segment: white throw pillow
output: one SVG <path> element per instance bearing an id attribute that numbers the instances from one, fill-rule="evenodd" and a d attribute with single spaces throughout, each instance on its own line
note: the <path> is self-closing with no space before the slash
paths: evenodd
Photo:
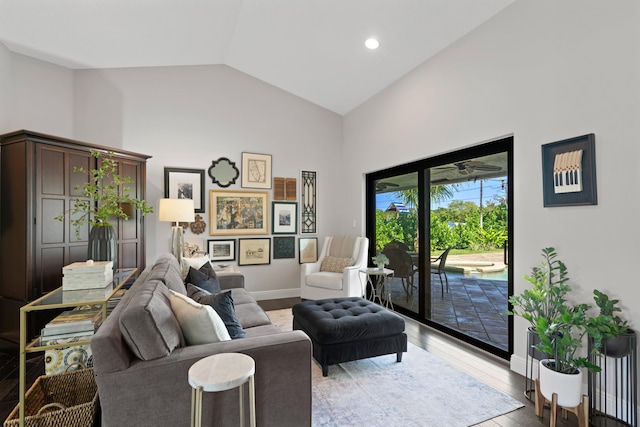
<path id="1" fill-rule="evenodd" d="M 212 343 L 231 340 L 230 336 L 223 321 L 213 308 L 207 305 L 203 305 L 198 303 L 186 296 L 170 290 L 170 300 L 171 308 L 178 321 L 187 345 L 194 345 Z"/>

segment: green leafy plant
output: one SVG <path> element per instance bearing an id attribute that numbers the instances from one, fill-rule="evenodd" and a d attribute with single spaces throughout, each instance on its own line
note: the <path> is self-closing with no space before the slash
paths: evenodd
<path id="1" fill-rule="evenodd" d="M 374 257 L 373 255 L 372 260 L 375 265 L 379 265 L 381 264 L 385 265 L 389 264 L 389 260 L 387 256 L 384 254 L 380 252 L 378 252 Z"/>
<path id="2" fill-rule="evenodd" d="M 130 189 L 128 185 L 134 182 L 130 177 L 123 177 L 118 174 L 118 162 L 113 158 L 114 152 L 108 152 L 104 158 L 101 152 L 92 150 L 91 154 L 96 160 L 98 165 L 95 169 L 87 170 L 81 167 L 74 167 L 72 171 L 86 174 L 89 178 L 86 183 L 73 187 L 81 192 L 81 196 L 73 200 L 73 208 L 68 212 L 71 216 L 70 223 L 75 229 L 76 238 L 80 238 L 80 232 L 83 226 L 87 224 L 94 226 L 111 226 L 111 221 L 115 218 L 129 219 L 128 215 L 124 208 L 129 206 L 135 211 L 139 211 L 142 216 L 153 213 L 153 207 L 148 205 L 146 201 L 137 199 L 130 194 Z M 65 217 L 65 212 L 54 219 L 63 221 Z"/>
<path id="3" fill-rule="evenodd" d="M 598 290 L 593 290 L 595 305 L 599 308 L 599 315 L 589 319 L 586 326 L 588 331 L 589 336 L 593 339 L 593 346 L 596 350 L 601 348 L 603 339 L 615 337 L 629 331 L 628 322 L 621 319 L 616 313 L 622 311 L 618 306 L 619 300 L 615 299 L 611 299 L 605 294 Z"/>
<path id="4" fill-rule="evenodd" d="M 530 276 L 525 276 L 526 280 L 534 286 L 530 289 L 526 289 L 521 295 L 510 296 L 509 301 L 513 307 L 507 314 L 518 315 L 527 320 L 538 334 L 540 341 L 536 346 L 537 350 L 547 354 L 554 360 L 553 365 L 548 367 L 558 372 L 569 373 L 576 372 L 580 366 L 596 372 L 600 370 L 598 366 L 590 362 L 587 357 L 578 356 L 578 349 L 582 347 L 583 340 L 588 332 L 588 324 L 594 320 L 586 314 L 590 307 L 586 304 L 580 304 L 572 305 L 567 302 L 567 295 L 570 291 L 568 272 L 565 264 L 558 259 L 554 248 L 549 247 L 542 250 L 543 260 L 540 265 L 533 268 Z"/>

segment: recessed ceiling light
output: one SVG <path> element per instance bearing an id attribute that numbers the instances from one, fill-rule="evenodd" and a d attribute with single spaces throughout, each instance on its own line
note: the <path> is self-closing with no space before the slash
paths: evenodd
<path id="1" fill-rule="evenodd" d="M 373 38 L 370 38 L 365 41 L 365 46 L 370 49 L 373 50 L 377 49 L 379 46 L 379 42 L 377 39 Z"/>

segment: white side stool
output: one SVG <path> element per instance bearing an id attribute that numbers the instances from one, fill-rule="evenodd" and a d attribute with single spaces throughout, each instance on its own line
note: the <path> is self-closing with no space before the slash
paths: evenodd
<path id="1" fill-rule="evenodd" d="M 192 390 L 191 419 L 191 426 L 200 427 L 202 422 L 202 392 L 214 392 L 225 391 L 239 386 L 240 422 L 241 426 L 244 426 L 244 383 L 249 382 L 250 427 L 256 427 L 255 404 L 255 386 L 254 382 L 255 362 L 251 357 L 240 353 L 221 353 L 204 358 L 193 364 L 188 371 L 188 380 Z"/>

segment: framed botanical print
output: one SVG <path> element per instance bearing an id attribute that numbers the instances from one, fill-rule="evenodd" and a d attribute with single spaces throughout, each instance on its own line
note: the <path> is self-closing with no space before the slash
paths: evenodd
<path id="1" fill-rule="evenodd" d="M 271 238 L 239 238 L 238 264 L 239 266 L 248 265 L 259 265 L 270 264 Z"/>
<path id="2" fill-rule="evenodd" d="M 299 238 L 299 263 L 312 263 L 317 262 L 318 258 L 318 239 L 315 237 L 311 238 Z"/>
<path id="3" fill-rule="evenodd" d="M 272 234 L 297 234 L 297 202 L 272 202 Z"/>
<path id="4" fill-rule="evenodd" d="M 245 188 L 271 189 L 272 173 L 272 156 L 267 154 L 262 154 L 243 152 L 242 155 L 242 180 L 241 185 Z"/>
<path id="5" fill-rule="evenodd" d="M 235 244 L 236 240 L 234 239 L 222 239 L 218 240 L 208 240 L 208 249 L 209 259 L 212 261 L 234 261 L 236 258 Z"/>
<path id="6" fill-rule="evenodd" d="M 237 191 L 227 190 L 210 190 L 210 235 L 247 235 L 268 234 L 268 192 Z"/>
<path id="7" fill-rule="evenodd" d="M 193 199 L 196 213 L 205 213 L 205 200 L 204 196 L 205 192 L 204 174 L 204 170 L 177 168 L 172 168 L 164 167 L 164 182 L 165 190 L 164 197 L 175 199 Z"/>

